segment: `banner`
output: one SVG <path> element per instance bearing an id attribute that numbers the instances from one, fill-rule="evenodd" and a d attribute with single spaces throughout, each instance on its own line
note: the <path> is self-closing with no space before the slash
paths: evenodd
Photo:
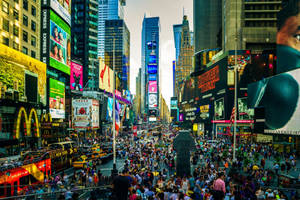
<path id="1" fill-rule="evenodd" d="M 71 62 L 71 67 L 70 82 L 70 86 L 71 90 L 83 91 L 83 66 L 78 64 L 74 62 Z"/>
<path id="2" fill-rule="evenodd" d="M 104 61 L 105 60 L 101 59 L 99 61 L 99 88 L 108 92 L 112 94 L 113 94 L 113 70 L 110 69 L 109 66 L 105 65 Z"/>

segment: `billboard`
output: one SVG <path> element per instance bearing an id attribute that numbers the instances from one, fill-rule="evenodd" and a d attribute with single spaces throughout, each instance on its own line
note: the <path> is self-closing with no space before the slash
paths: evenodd
<path id="1" fill-rule="evenodd" d="M 50 56 L 50 60 L 49 62 L 50 66 L 67 74 L 70 74 L 71 56 L 71 47 L 70 30 L 70 26 L 65 23 L 62 19 L 51 10 L 50 11 L 50 45 L 50 53 L 49 51 Z"/>
<path id="2" fill-rule="evenodd" d="M 265 133 L 279 134 L 283 134 L 300 135 L 300 106 L 299 101 L 300 103 L 300 69 L 296 69 L 291 71 L 274 76 L 248 85 L 248 101 L 249 107 L 258 108 L 264 107 L 265 113 L 265 122 L 266 128 Z"/>
<path id="3" fill-rule="evenodd" d="M 71 0 L 42 0 L 42 6 L 45 7 L 50 7 L 63 19 L 70 25 L 71 25 Z"/>
<path id="4" fill-rule="evenodd" d="M 19 92 L 19 98 L 25 100 L 29 100 L 33 102 L 37 101 L 45 105 L 46 105 L 46 64 L 45 64 L 22 53 L 6 46 L 7 45 L 0 44 L 0 56 L 7 59 L 0 59 L 0 90 L 10 90 Z"/>
<path id="5" fill-rule="evenodd" d="M 178 100 L 176 99 L 171 99 L 170 105 L 171 103 L 171 109 L 177 109 Z"/>
<path id="6" fill-rule="evenodd" d="M 99 103 L 97 100 L 91 99 L 73 99 L 72 102 L 72 116 L 73 124 L 74 128 L 99 128 Z"/>
<path id="7" fill-rule="evenodd" d="M 53 119 L 64 119 L 65 117 L 65 85 L 64 83 L 51 78 L 49 78 L 49 103 L 50 113 Z"/>
<path id="8" fill-rule="evenodd" d="M 157 74 L 157 65 L 156 64 L 152 65 L 154 64 L 148 64 L 148 73 L 151 74 Z"/>
<path id="9" fill-rule="evenodd" d="M 107 121 L 113 121 L 113 98 L 109 97 L 108 96 L 107 107 L 107 115 L 106 117 Z"/>
<path id="10" fill-rule="evenodd" d="M 105 65 L 105 64 L 103 59 L 100 59 L 99 62 L 99 88 L 108 92 L 112 94 L 113 94 L 113 71 L 108 67 L 110 66 Z"/>
<path id="11" fill-rule="evenodd" d="M 216 100 L 214 103 L 215 114 L 214 119 L 216 120 L 225 119 L 225 113 L 224 98 L 219 98 L 221 99 Z"/>
<path id="12" fill-rule="evenodd" d="M 148 77 L 149 81 L 157 81 L 157 75 L 155 74 L 148 74 Z"/>
<path id="13" fill-rule="evenodd" d="M 158 107 L 157 103 L 158 104 L 157 100 L 158 102 L 157 98 L 157 94 L 149 94 L 149 108 L 157 108 Z"/>
<path id="14" fill-rule="evenodd" d="M 248 108 L 247 103 L 247 97 L 243 97 L 245 98 L 238 98 L 238 107 L 239 119 L 242 120 L 246 120 L 253 119 L 254 115 L 254 109 Z"/>
<path id="15" fill-rule="evenodd" d="M 157 93 L 157 81 L 149 81 L 149 85 L 148 92 L 151 93 Z"/>
<path id="16" fill-rule="evenodd" d="M 83 91 L 83 66 L 78 64 L 74 62 L 71 62 L 71 66 L 70 81 L 70 86 L 71 90 Z"/>
<path id="17" fill-rule="evenodd" d="M 149 63 L 153 64 L 157 63 L 156 56 L 157 55 L 149 55 Z"/>

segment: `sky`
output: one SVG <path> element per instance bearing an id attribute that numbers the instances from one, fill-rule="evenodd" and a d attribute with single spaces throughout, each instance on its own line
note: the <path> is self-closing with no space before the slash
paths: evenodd
<path id="1" fill-rule="evenodd" d="M 173 24 L 182 24 L 183 12 L 188 16 L 191 31 L 193 28 L 193 0 L 126 0 L 126 2 L 124 18 L 130 32 L 130 89 L 135 95 L 136 87 L 136 78 L 138 74 L 138 71 L 141 66 L 141 38 L 142 24 L 145 13 L 147 17 L 160 17 L 161 32 L 160 33 L 160 64 L 161 88 L 162 94 L 170 109 L 170 99 L 173 95 L 173 82 L 172 61 L 175 60 L 175 49 L 173 31 Z"/>

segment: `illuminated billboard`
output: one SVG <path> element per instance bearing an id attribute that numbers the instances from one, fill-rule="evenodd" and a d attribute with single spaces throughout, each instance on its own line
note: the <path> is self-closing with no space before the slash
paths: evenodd
<path id="1" fill-rule="evenodd" d="M 243 120 L 253 119 L 254 115 L 254 109 L 252 109 L 248 108 L 247 103 L 247 97 L 243 97 L 245 98 L 238 98 L 238 111 L 239 115 L 238 119 Z"/>
<path id="2" fill-rule="evenodd" d="M 157 103 L 158 104 L 157 94 L 149 94 L 149 101 L 148 99 L 149 104 L 149 108 L 157 108 L 158 107 Z"/>
<path id="3" fill-rule="evenodd" d="M 157 55 L 149 55 L 149 63 L 153 63 L 151 64 L 157 63 L 156 56 Z"/>
<path id="4" fill-rule="evenodd" d="M 219 99 L 214 102 L 215 115 L 214 119 L 215 117 L 215 120 L 225 119 L 225 113 L 224 98 L 221 98 Z"/>
<path id="5" fill-rule="evenodd" d="M 113 71 L 108 67 L 110 66 L 105 65 L 104 61 L 105 60 L 101 59 L 99 61 L 99 88 L 108 92 L 112 94 L 113 92 Z"/>
<path id="6" fill-rule="evenodd" d="M 70 26 L 69 26 L 58 16 L 51 10 L 50 13 L 50 66 L 68 74 L 70 74 L 71 56 L 71 49 L 70 30 Z"/>
<path id="7" fill-rule="evenodd" d="M 149 85 L 148 92 L 151 93 L 157 93 L 157 81 L 149 81 Z"/>
<path id="8" fill-rule="evenodd" d="M 51 78 L 49 78 L 49 103 L 50 113 L 53 119 L 64 119 L 65 117 L 65 85 L 64 83 Z"/>
<path id="9" fill-rule="evenodd" d="M 56 13 L 70 25 L 71 25 L 71 0 L 42 0 L 42 7 L 51 7 Z"/>
<path id="10" fill-rule="evenodd" d="M 83 91 L 83 66 L 78 64 L 74 62 L 71 62 L 71 66 L 70 81 L 70 86 L 71 90 Z"/>
<path id="11" fill-rule="evenodd" d="M 73 127 L 76 128 L 99 128 L 99 103 L 97 100 L 87 99 L 73 99 L 72 102 L 72 115 Z"/>
<path id="12" fill-rule="evenodd" d="M 0 92 L 4 93 L 6 89 L 7 90 L 16 91 L 19 93 L 19 100 L 24 101 L 39 102 L 46 105 L 46 64 L 45 64 L 22 53 L 18 51 L 8 47 L 6 45 L 0 44 L 0 57 L 4 57 L 0 61 Z"/>
<path id="13" fill-rule="evenodd" d="M 148 77 L 149 81 L 157 81 L 157 75 L 155 74 L 149 74 Z"/>
<path id="14" fill-rule="evenodd" d="M 177 105 L 178 103 L 177 99 L 171 99 L 170 105 L 171 103 L 171 109 L 177 109 Z"/>
<path id="15" fill-rule="evenodd" d="M 266 128 L 265 133 L 279 134 L 283 134 L 300 135 L 300 108 L 299 104 L 300 100 L 300 69 L 296 69 L 291 71 L 274 76 L 248 85 L 248 101 L 249 107 L 260 108 L 258 107 L 263 107 L 265 111 L 265 122 Z"/>
<path id="16" fill-rule="evenodd" d="M 157 74 L 157 65 L 155 64 L 148 64 L 148 73 L 151 74 Z"/>

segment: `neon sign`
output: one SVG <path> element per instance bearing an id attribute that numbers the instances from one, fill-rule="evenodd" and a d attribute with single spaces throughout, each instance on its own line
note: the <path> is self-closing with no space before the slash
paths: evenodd
<path id="1" fill-rule="evenodd" d="M 203 93 L 210 90 L 215 89 L 215 83 L 219 81 L 220 80 L 219 73 L 219 66 L 217 66 L 212 69 L 199 76 L 198 77 L 198 88 L 201 89 L 201 93 Z"/>

